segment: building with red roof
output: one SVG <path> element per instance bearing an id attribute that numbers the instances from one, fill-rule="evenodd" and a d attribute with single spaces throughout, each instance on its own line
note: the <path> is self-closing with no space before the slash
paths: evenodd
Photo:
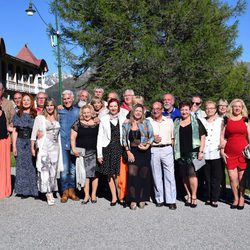
<path id="1" fill-rule="evenodd" d="M 3 38 L 0 38 L 0 81 L 4 86 L 8 95 L 12 95 L 16 91 L 27 93 L 35 95 L 39 92 L 45 92 L 45 74 L 48 70 L 47 62 L 43 59 L 37 59 L 31 51 L 26 44 L 24 46 L 16 56 L 12 56 L 6 53 L 6 49 L 5 44 Z"/>

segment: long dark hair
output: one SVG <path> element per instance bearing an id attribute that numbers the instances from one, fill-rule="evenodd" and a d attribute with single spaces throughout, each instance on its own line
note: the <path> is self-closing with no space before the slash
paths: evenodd
<path id="1" fill-rule="evenodd" d="M 35 108 L 34 99 L 30 94 L 26 94 L 26 93 L 22 95 L 22 99 L 20 107 L 17 113 L 17 114 L 20 118 L 22 116 L 24 111 L 23 102 L 24 97 L 27 96 L 30 98 L 31 102 L 30 109 L 30 113 L 29 113 L 32 118 L 35 118 L 37 114 L 37 112 Z"/>

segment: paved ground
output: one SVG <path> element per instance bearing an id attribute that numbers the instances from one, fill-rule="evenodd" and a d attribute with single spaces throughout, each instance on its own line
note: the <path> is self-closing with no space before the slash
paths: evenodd
<path id="1" fill-rule="evenodd" d="M 151 203 L 146 206 L 144 210 L 139 209 L 132 211 L 127 208 L 125 209 L 119 206 L 111 207 L 106 199 L 100 198 L 96 204 L 91 204 L 83 205 L 79 202 L 70 201 L 65 204 L 61 204 L 56 198 L 56 205 L 52 207 L 48 207 L 45 201 L 30 199 L 22 200 L 14 195 L 7 199 L 0 200 L 0 249 L 121 249 L 200 249 L 250 249 L 250 204 L 246 205 L 244 210 L 240 211 L 236 210 L 231 210 L 228 205 L 224 203 L 220 203 L 217 209 L 204 205 L 200 200 L 197 208 L 193 209 L 184 206 L 183 202 L 177 202 L 178 209 L 175 211 L 170 211 L 167 207 L 157 208 Z"/>

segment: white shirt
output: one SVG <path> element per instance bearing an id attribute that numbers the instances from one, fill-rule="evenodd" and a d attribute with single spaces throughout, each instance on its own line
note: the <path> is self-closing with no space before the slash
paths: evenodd
<path id="1" fill-rule="evenodd" d="M 205 111 L 204 111 L 200 109 L 199 109 L 195 112 L 191 112 L 191 114 L 192 114 L 197 118 L 201 120 L 201 119 L 206 117 L 206 115 Z"/>
<path id="2" fill-rule="evenodd" d="M 219 150 L 220 145 L 220 141 L 221 129 L 223 118 L 216 116 L 214 120 L 212 122 L 208 122 L 207 119 L 201 119 L 201 121 L 206 129 L 207 130 L 207 134 L 204 151 L 204 156 L 206 160 L 210 160 L 217 159 L 221 158 L 220 153 L 220 148 Z"/>
<path id="3" fill-rule="evenodd" d="M 156 121 L 150 117 L 151 118 L 147 118 L 150 122 L 153 128 L 154 135 L 159 135 L 161 138 L 161 142 L 157 144 L 154 141 L 152 145 L 159 145 L 164 144 L 162 145 L 171 144 L 172 142 L 173 137 L 174 139 L 174 131 L 173 133 L 174 128 L 174 124 L 172 119 L 162 116 L 162 117 L 161 121 Z"/>

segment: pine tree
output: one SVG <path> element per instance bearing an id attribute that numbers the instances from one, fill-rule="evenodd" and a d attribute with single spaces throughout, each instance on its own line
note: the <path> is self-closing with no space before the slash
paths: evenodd
<path id="1" fill-rule="evenodd" d="M 245 8 L 245 1 L 238 1 L 235 7 L 230 6 L 224 1 L 212 0 L 86 0 L 57 0 L 60 15 L 64 22 L 62 28 L 64 37 L 69 41 L 77 44 L 82 52 L 79 57 L 67 52 L 67 56 L 76 75 L 80 75 L 89 68 L 94 69 L 94 73 L 88 82 L 89 86 L 99 85 L 105 87 L 107 91 L 116 90 L 121 93 L 124 89 L 133 88 L 137 94 L 142 95 L 148 100 L 160 98 L 164 92 L 170 92 L 177 96 L 177 99 L 189 98 L 192 94 L 200 94 L 206 98 L 215 98 L 222 96 L 228 98 L 232 96 L 231 86 L 228 90 L 226 85 L 235 83 L 228 81 L 230 75 L 231 79 L 246 81 L 244 67 L 235 64 L 242 51 L 241 46 L 236 47 L 235 42 L 237 35 L 237 21 L 229 26 L 228 21 L 231 17 L 239 15 Z M 239 69 L 241 75 L 239 79 L 235 78 Z M 240 96 L 244 88 L 237 92 Z"/>

